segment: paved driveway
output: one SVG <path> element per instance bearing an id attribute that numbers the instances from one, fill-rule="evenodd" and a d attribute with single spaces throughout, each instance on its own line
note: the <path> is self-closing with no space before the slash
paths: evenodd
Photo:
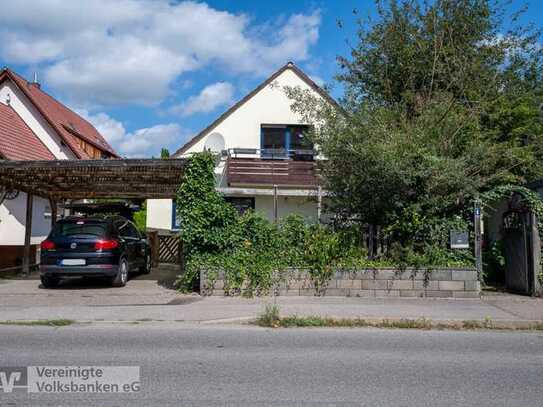
<path id="1" fill-rule="evenodd" d="M 176 269 L 167 265 L 162 265 L 153 270 L 149 275 L 137 275 L 132 277 L 124 288 L 112 288 L 107 281 L 77 279 L 64 281 L 58 289 L 45 289 L 41 286 L 38 273 L 33 273 L 25 278 L 5 280 L 0 280 L 0 306 L 17 306 L 21 307 L 36 306 L 71 306 L 94 305 L 132 305 L 167 304 L 179 297 L 177 292 L 169 288 L 175 279 Z"/>

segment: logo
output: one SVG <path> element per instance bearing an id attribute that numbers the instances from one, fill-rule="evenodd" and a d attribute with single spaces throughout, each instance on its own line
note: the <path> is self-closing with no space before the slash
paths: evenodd
<path id="1" fill-rule="evenodd" d="M 73 249 L 75 249 L 77 247 L 77 243 L 74 242 L 70 244 L 70 248 Z"/>
<path id="2" fill-rule="evenodd" d="M 0 389 L 5 393 L 11 393 L 15 389 L 27 389 L 27 367 L 4 367 L 0 369 Z"/>
<path id="3" fill-rule="evenodd" d="M 28 393 L 132 393 L 139 392 L 141 388 L 140 371 L 140 366 L 29 366 L 27 367 L 0 367 L 0 393 L 11 393 L 19 389 Z"/>

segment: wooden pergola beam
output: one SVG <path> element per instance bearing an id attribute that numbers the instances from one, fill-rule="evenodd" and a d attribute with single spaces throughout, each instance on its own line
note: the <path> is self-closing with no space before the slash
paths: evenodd
<path id="1" fill-rule="evenodd" d="M 27 194 L 26 206 L 23 272 L 28 273 L 30 269 L 33 199 L 35 195 L 49 200 L 51 205 L 51 224 L 54 225 L 57 215 L 57 201 L 92 198 L 147 199 L 174 198 L 182 181 L 186 159 L 114 159 L 112 160 L 62 160 L 40 161 L 12 161 L 0 160 L 0 185 L 12 189 L 18 190 Z"/>

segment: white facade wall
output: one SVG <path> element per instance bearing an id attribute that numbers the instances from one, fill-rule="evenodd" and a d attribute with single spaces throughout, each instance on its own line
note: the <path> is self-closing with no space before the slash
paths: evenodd
<path id="1" fill-rule="evenodd" d="M 298 86 L 304 89 L 311 89 L 308 84 L 299 77 L 293 70 L 287 69 L 269 85 L 265 87 L 247 101 L 228 117 L 207 133 L 218 132 L 224 136 L 226 149 L 235 148 L 260 148 L 260 130 L 261 124 L 304 124 L 300 116 L 291 110 L 292 100 L 288 98 L 283 89 L 285 86 L 294 87 Z M 201 139 L 187 151 L 188 154 L 203 151 L 207 136 Z"/>
<path id="2" fill-rule="evenodd" d="M 318 216 L 316 199 L 309 197 L 296 197 L 280 196 L 278 199 L 278 218 L 282 218 L 294 213 L 303 216 L 309 224 L 317 222 Z M 261 214 L 270 220 L 274 220 L 274 200 L 273 196 L 255 196 L 255 211 Z"/>
<path id="3" fill-rule="evenodd" d="M 26 206 L 26 194 L 21 192 L 16 199 L 5 201 L 0 207 L 0 246 L 20 246 L 24 245 Z M 33 204 L 33 212 L 32 229 L 31 244 L 38 244 L 46 238 L 50 230 L 51 224 L 51 209 L 48 201 L 38 197 L 34 197 Z"/>
<path id="4" fill-rule="evenodd" d="M 6 100 L 9 100 L 9 104 L 57 159 L 75 159 L 76 157 L 73 153 L 67 146 L 63 146 L 60 138 L 56 132 L 47 122 L 23 93 L 19 90 L 9 81 L 5 81 L 0 87 L 0 103 L 8 104 Z"/>
<path id="5" fill-rule="evenodd" d="M 23 93 L 9 81 L 5 81 L 0 87 L 0 103 L 9 104 L 57 159 L 72 159 L 76 158 L 69 148 L 62 145 L 60 138 Z M 6 201 L 0 206 L 0 246 L 24 245 L 24 240 L 26 205 L 26 194 L 20 193 L 16 200 Z M 35 196 L 33 204 L 32 244 L 38 244 L 45 239 L 50 230 L 51 222 L 50 215 L 51 211 L 49 201 Z"/>
<path id="6" fill-rule="evenodd" d="M 172 223 L 173 207 L 171 199 L 155 199 L 151 200 L 147 200 L 147 205 L 146 203 L 147 210 L 146 227 L 149 229 L 168 230 L 172 230 Z"/>
<path id="7" fill-rule="evenodd" d="M 292 100 L 284 93 L 284 87 L 299 87 L 304 90 L 312 88 L 291 69 L 287 69 L 271 83 L 259 91 L 221 122 L 209 130 L 205 136 L 188 149 L 186 153 L 179 156 L 189 156 L 193 153 L 203 151 L 208 135 L 217 132 L 221 134 L 225 141 L 225 149 L 240 148 L 261 149 L 261 124 L 295 125 L 300 124 L 305 124 L 300 116 L 291 110 Z M 283 217 L 292 213 L 300 214 L 310 221 L 317 219 L 317 203 L 315 198 L 289 197 L 278 197 L 278 216 Z M 167 218 L 171 229 L 172 200 L 147 200 L 147 227 L 161 229 L 165 226 Z M 266 216 L 269 220 L 273 220 L 273 196 L 255 196 L 255 210 Z M 216 170 L 217 185 L 223 188 L 227 187 L 226 181 L 223 177 L 225 159 L 222 159 Z M 283 193 L 288 189 L 282 189 Z M 316 91 L 315 95 L 320 96 Z"/>

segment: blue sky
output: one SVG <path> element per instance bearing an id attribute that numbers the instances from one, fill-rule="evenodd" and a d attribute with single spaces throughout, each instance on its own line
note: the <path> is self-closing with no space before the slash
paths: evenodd
<path id="1" fill-rule="evenodd" d="M 348 54 L 347 40 L 354 40 L 356 27 L 352 11 L 356 8 L 362 16 L 374 12 L 374 0 L 307 0 L 287 1 L 211 0 L 204 2 L 149 0 L 19 0 L 6 3 L 0 16 L 0 33 L 3 39 L 0 49 L 0 65 L 10 67 L 29 79 L 38 71 L 42 88 L 88 118 L 123 156 L 144 157 L 158 155 L 161 147 L 168 147 L 172 152 L 287 61 L 292 60 L 316 81 L 332 85 L 332 96 L 339 97 L 342 90 L 332 82 L 337 71 L 336 56 Z M 541 26 L 543 22 L 543 4 L 533 0 L 524 22 L 531 21 Z M 512 8 L 517 8 L 525 2 L 515 0 Z M 343 30 L 337 27 L 337 19 L 343 20 Z"/>

